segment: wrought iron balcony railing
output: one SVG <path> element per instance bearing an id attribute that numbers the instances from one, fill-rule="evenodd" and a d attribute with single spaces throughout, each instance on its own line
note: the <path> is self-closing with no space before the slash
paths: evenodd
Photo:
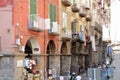
<path id="1" fill-rule="evenodd" d="M 45 20 L 41 18 L 36 14 L 32 14 L 29 16 L 28 25 L 28 29 L 34 31 L 38 31 L 39 32 L 44 30 L 44 25 L 43 27 L 44 23 L 43 25 L 44 21 Z"/>
<path id="2" fill-rule="evenodd" d="M 48 28 L 48 33 L 52 35 L 57 36 L 59 35 L 59 28 L 57 22 L 51 22 L 51 26 L 49 30 Z"/>
<path id="3" fill-rule="evenodd" d="M 73 37 L 72 36 L 71 30 L 69 30 L 65 28 L 62 30 L 62 40 L 69 40 Z"/>

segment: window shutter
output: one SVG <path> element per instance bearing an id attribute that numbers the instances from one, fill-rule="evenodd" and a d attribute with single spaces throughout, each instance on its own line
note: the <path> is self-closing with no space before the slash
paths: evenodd
<path id="1" fill-rule="evenodd" d="M 71 25 L 72 33 L 75 33 L 76 31 L 76 26 L 75 22 L 72 22 Z"/>
<path id="2" fill-rule="evenodd" d="M 50 21 L 52 22 L 53 21 L 52 16 L 52 12 L 53 12 L 52 8 L 52 4 L 50 4 L 50 15 L 49 13 L 50 17 Z"/>
<path id="3" fill-rule="evenodd" d="M 56 22 L 56 9 L 55 5 L 51 4 L 50 5 L 50 15 L 49 13 L 50 17 L 50 22 L 52 28 L 52 22 Z"/>
<path id="4" fill-rule="evenodd" d="M 49 11 L 50 15 L 49 13 L 50 17 L 50 27 L 52 27 L 53 17 L 52 13 L 53 11 L 53 6 L 54 5 L 50 4 L 50 13 Z"/>
<path id="5" fill-rule="evenodd" d="M 36 9 L 37 5 L 36 0 L 30 0 L 30 14 L 36 14 L 37 12 L 37 7 Z"/>
<path id="6" fill-rule="evenodd" d="M 56 8 L 53 4 L 53 18 L 54 20 L 52 21 L 56 22 Z"/>

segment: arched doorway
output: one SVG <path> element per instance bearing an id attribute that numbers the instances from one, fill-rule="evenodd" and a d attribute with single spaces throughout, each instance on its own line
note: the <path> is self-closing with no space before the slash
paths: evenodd
<path id="1" fill-rule="evenodd" d="M 47 72 L 47 76 L 48 78 L 54 75 L 56 74 L 52 72 L 56 72 L 56 58 L 55 54 L 56 50 L 55 44 L 53 40 L 50 40 L 47 46 L 47 63 L 46 61 L 47 65 L 46 63 Z"/>
<path id="2" fill-rule="evenodd" d="M 67 76 L 70 71 L 71 59 L 70 57 L 72 56 L 68 55 L 67 44 L 67 42 L 63 42 L 61 47 L 61 51 L 60 64 L 60 74 L 64 76 Z"/>
<path id="3" fill-rule="evenodd" d="M 40 58 L 39 54 L 40 56 L 40 51 L 39 44 L 37 39 L 33 37 L 32 37 L 28 39 L 25 46 L 25 52 L 24 52 L 26 56 L 25 55 L 24 64 L 24 68 L 26 72 L 26 75 L 30 76 L 33 80 L 35 78 L 33 76 L 37 74 L 40 74 L 39 70 L 40 72 Z M 25 78 L 29 80 L 29 78 L 27 77 Z M 32 75 L 29 75 L 30 74 Z"/>
<path id="4" fill-rule="evenodd" d="M 79 53 L 80 47 L 80 46 L 79 42 L 76 42 L 72 41 L 71 46 L 71 73 L 75 72 L 77 75 L 79 71 L 79 65 L 80 67 L 79 63 L 79 59 L 80 51 Z"/>
<path id="5" fill-rule="evenodd" d="M 40 54 L 40 49 L 39 44 L 37 39 L 33 37 L 32 37 L 28 39 L 25 46 L 25 54 Z"/>

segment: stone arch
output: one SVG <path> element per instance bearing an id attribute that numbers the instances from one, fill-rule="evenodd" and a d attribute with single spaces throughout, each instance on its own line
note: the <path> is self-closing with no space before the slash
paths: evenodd
<path id="1" fill-rule="evenodd" d="M 25 54 L 40 54 L 40 49 L 39 44 L 37 39 L 33 37 L 30 37 L 27 41 L 25 47 Z"/>
<path id="2" fill-rule="evenodd" d="M 67 54 L 68 50 L 67 52 L 67 47 L 66 42 L 63 42 L 61 48 L 61 52 L 60 50 L 61 54 Z"/>
<path id="3" fill-rule="evenodd" d="M 51 77 L 48 75 L 51 75 L 51 71 L 56 70 L 56 55 L 55 57 L 56 48 L 55 44 L 53 40 L 50 40 L 47 45 L 47 49 L 46 47 L 47 51 L 46 52 L 47 56 L 46 65 L 47 73 L 47 77 Z"/>
<path id="4" fill-rule="evenodd" d="M 38 40 L 35 37 L 31 37 L 26 41 L 25 50 L 24 52 L 26 55 L 24 60 L 24 68 L 26 69 L 27 72 L 32 74 L 34 75 L 34 73 L 37 73 L 37 71 L 39 71 L 39 69 L 34 70 L 35 67 L 38 67 L 39 68 L 40 65 L 40 57 L 39 57 L 39 54 L 40 54 L 40 47 L 39 47 L 39 43 Z M 37 54 L 38 54 L 38 55 Z M 37 55 L 37 56 L 36 55 Z M 27 75 L 28 75 L 28 74 Z"/>
<path id="5" fill-rule="evenodd" d="M 55 54 L 56 50 L 56 48 L 55 44 L 53 40 L 51 40 L 48 42 L 47 49 L 47 54 Z"/>
<path id="6" fill-rule="evenodd" d="M 67 76 L 70 70 L 71 58 L 71 57 L 68 53 L 67 47 L 68 49 L 67 44 L 67 42 L 63 42 L 61 46 L 61 49 L 60 54 L 61 52 L 60 61 L 60 66 L 61 64 L 60 69 L 60 74 L 64 76 Z"/>

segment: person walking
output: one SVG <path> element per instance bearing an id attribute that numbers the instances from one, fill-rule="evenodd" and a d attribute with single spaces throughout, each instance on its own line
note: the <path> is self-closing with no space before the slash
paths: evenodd
<path id="1" fill-rule="evenodd" d="M 81 80 L 82 78 L 79 73 L 78 74 L 75 79 L 76 80 Z"/>

